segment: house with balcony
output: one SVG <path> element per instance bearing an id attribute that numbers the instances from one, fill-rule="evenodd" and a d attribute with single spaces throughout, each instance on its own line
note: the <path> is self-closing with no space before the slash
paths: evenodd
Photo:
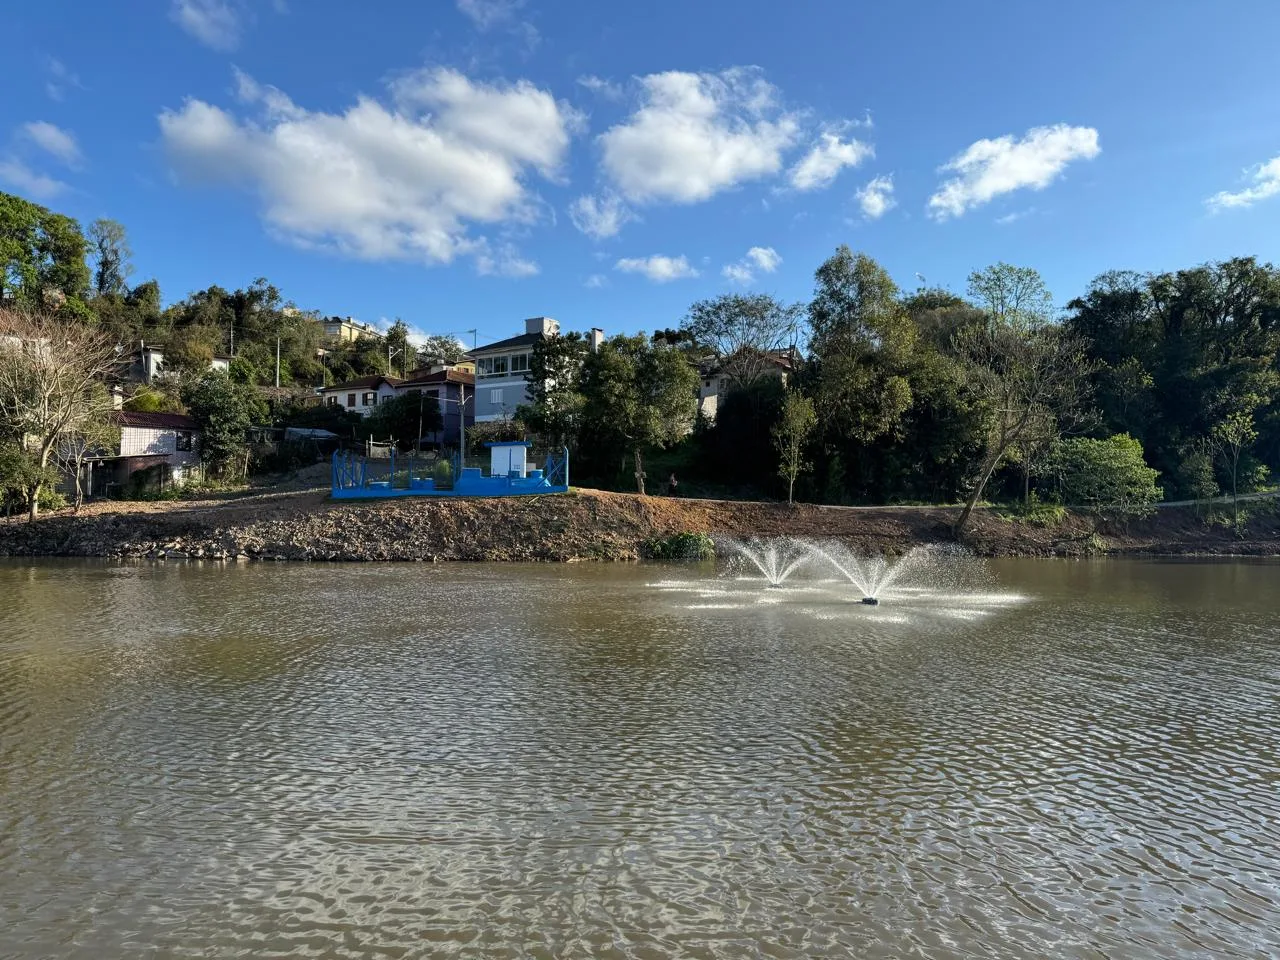
<path id="1" fill-rule="evenodd" d="M 325 339 L 333 344 L 342 344 L 356 341 L 364 337 L 375 339 L 383 339 L 384 333 L 372 325 L 358 321 L 352 317 L 333 316 L 324 318 L 320 321 L 322 326 Z"/>
<path id="2" fill-rule="evenodd" d="M 527 379 L 533 348 L 538 342 L 560 334 L 559 322 L 551 318 L 539 316 L 525 319 L 525 333 L 472 350 L 467 358 L 475 363 L 475 422 L 485 422 L 511 419 L 520 405 L 530 403 Z M 591 349 L 597 349 L 603 338 L 603 331 L 594 327 L 590 334 Z"/>

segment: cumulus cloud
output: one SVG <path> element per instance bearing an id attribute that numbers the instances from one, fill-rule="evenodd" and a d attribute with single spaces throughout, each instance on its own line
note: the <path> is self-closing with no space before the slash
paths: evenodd
<path id="1" fill-rule="evenodd" d="M 1238 192 L 1222 191 L 1207 199 L 1206 203 L 1212 212 L 1216 212 L 1231 208 L 1247 208 L 1257 202 L 1280 194 L 1280 156 L 1277 156 L 1255 167 L 1249 172 L 1252 185 Z"/>
<path id="2" fill-rule="evenodd" d="M 877 219 L 896 206 L 896 201 L 894 197 L 894 186 L 892 175 L 885 175 L 874 178 L 856 192 L 855 197 L 858 201 L 864 217 L 872 220 Z"/>
<path id="3" fill-rule="evenodd" d="M 856 139 L 842 140 L 836 133 L 824 132 L 803 158 L 791 168 L 788 175 L 791 186 L 796 190 L 809 191 L 829 187 L 844 167 L 855 167 L 866 159 L 874 156 L 874 148 Z"/>
<path id="4" fill-rule="evenodd" d="M 752 246 L 743 258 L 722 268 L 722 276 L 734 282 L 746 285 L 754 282 L 757 272 L 770 273 L 774 272 L 782 262 L 781 256 L 771 247 Z"/>
<path id="5" fill-rule="evenodd" d="M 187 33 L 210 48 L 220 51 L 230 51 L 238 45 L 241 31 L 241 16 L 238 8 L 225 0 L 173 0 L 170 11 L 170 18 Z"/>
<path id="6" fill-rule="evenodd" d="M 636 217 L 618 196 L 610 191 L 606 191 L 598 196 L 588 194 L 578 198 L 570 205 L 569 212 L 571 221 L 578 230 L 596 239 L 602 239 L 616 235 L 625 223 Z"/>
<path id="7" fill-rule="evenodd" d="M 76 167 L 82 162 L 82 156 L 74 135 L 51 123 L 41 121 L 39 122 L 28 122 L 21 127 L 22 136 L 69 167 Z"/>
<path id="8" fill-rule="evenodd" d="M 776 174 L 782 168 L 784 152 L 794 144 L 800 132 L 799 118 L 781 108 L 776 90 L 755 68 L 735 68 L 716 74 L 672 71 L 640 77 L 642 104 L 632 115 L 599 136 L 604 173 L 623 196 L 635 204 L 662 201 L 689 203 L 701 201 L 741 183 Z"/>
<path id="9" fill-rule="evenodd" d="M 1025 188 L 1037 190 L 1044 189 L 1060 176 L 1069 163 L 1078 160 L 1095 158 L 1100 152 L 1097 129 L 1057 124 L 1030 129 L 1021 139 L 1011 135 L 977 141 L 940 168 L 940 172 L 952 172 L 957 175 L 946 180 L 927 202 L 929 215 L 939 221 L 958 216 L 1001 195 Z"/>
<path id="10" fill-rule="evenodd" d="M 584 283 L 584 286 L 590 289 L 600 289 L 608 286 L 608 278 L 602 274 L 591 274 Z"/>
<path id="11" fill-rule="evenodd" d="M 20 192 L 38 200 L 49 199 L 65 191 L 69 187 L 65 183 L 33 170 L 21 161 L 13 157 L 0 158 L 0 182 L 6 183 Z"/>
<path id="12" fill-rule="evenodd" d="M 700 273 L 691 266 L 685 256 L 672 257 L 659 255 L 640 258 L 623 258 L 616 262 L 615 269 L 624 272 L 641 274 L 658 283 L 665 283 L 679 279 L 697 277 Z"/>
<path id="13" fill-rule="evenodd" d="M 363 259 L 449 263 L 459 256 L 473 256 L 480 273 L 525 277 L 537 269 L 509 248 L 468 232 L 472 225 L 497 227 L 535 222 L 539 204 L 525 184 L 531 172 L 556 180 L 580 118 L 548 93 L 525 81 L 509 84 L 475 82 L 455 70 L 437 68 L 409 74 L 392 83 L 390 106 L 364 95 L 342 113 L 313 112 L 298 106 L 283 92 L 238 74 L 236 91 L 253 115 L 244 118 L 195 98 L 159 116 L 162 139 L 176 173 L 188 181 L 232 184 L 251 190 L 260 197 L 262 218 L 273 233 L 305 247 L 328 249 Z"/>

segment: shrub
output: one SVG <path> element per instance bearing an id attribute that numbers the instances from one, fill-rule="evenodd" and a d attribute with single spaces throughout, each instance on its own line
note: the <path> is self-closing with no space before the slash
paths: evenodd
<path id="1" fill-rule="evenodd" d="M 715 555 L 714 543 L 707 534 L 686 532 L 666 536 L 650 538 L 641 544 L 641 555 L 649 559 L 660 560 L 678 560 L 693 561 L 713 559 Z"/>
<path id="2" fill-rule="evenodd" d="M 1081 506 L 1099 515 L 1129 518 L 1149 515 L 1164 493 L 1155 481 L 1159 473 L 1146 465 L 1140 441 L 1126 434 L 1119 434 L 1106 439 L 1074 438 L 1059 443 L 1053 457 L 1053 468 L 1058 477 L 1064 500 L 1070 504 Z"/>
<path id="3" fill-rule="evenodd" d="M 442 485 L 451 484 L 453 480 L 453 468 L 451 462 L 445 458 L 437 462 L 433 468 L 432 475 L 434 480 L 437 485 Z"/>

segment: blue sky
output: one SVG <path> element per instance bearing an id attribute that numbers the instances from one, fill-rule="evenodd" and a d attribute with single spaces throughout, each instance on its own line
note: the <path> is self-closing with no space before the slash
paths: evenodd
<path id="1" fill-rule="evenodd" d="M 906 289 L 924 279 L 963 293 L 967 272 L 1001 259 L 1039 269 L 1062 304 L 1103 269 L 1165 270 L 1240 254 L 1280 261 L 1280 81 L 1273 67 L 1280 8 L 1273 0 L 1115 4 L 772 2 L 752 0 L 618 4 L 504 0 L 426 0 L 357 6 L 334 0 L 140 0 L 108 5 L 52 0 L 5 14 L 6 52 L 0 72 L 0 187 L 88 221 L 109 216 L 128 227 L 139 279 L 156 276 L 168 302 L 215 282 L 231 289 L 264 275 L 300 306 L 377 322 L 397 315 L 425 333 L 478 328 L 480 341 L 517 333 L 520 317 L 547 313 L 572 330 L 602 325 L 609 333 L 677 325 L 691 301 L 731 290 L 762 290 L 796 301 L 811 294 L 813 269 L 842 241 L 879 259 Z"/>

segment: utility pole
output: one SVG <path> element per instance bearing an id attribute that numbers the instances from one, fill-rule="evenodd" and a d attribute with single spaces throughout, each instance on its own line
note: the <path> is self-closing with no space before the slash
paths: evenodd
<path id="1" fill-rule="evenodd" d="M 281 338 L 277 336 L 275 373 L 275 386 L 278 391 L 280 385 L 280 373 L 281 351 Z"/>

